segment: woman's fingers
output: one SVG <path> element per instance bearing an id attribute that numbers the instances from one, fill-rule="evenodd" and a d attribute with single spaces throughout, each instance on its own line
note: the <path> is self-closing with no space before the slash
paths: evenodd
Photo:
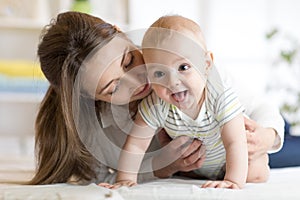
<path id="1" fill-rule="evenodd" d="M 189 138 L 191 137 L 185 136 L 181 136 L 171 140 L 164 130 L 161 130 L 159 133 L 158 138 L 161 144 L 165 145 L 164 146 L 159 157 L 154 160 L 159 162 L 159 166 L 156 161 L 154 164 L 156 166 L 158 165 L 160 169 L 164 163 L 166 164 L 165 168 L 168 168 L 168 171 L 171 171 L 172 174 L 179 171 L 183 171 L 186 172 L 197 169 L 201 167 L 205 159 L 205 147 L 200 140 L 194 139 Z M 159 168 L 154 168 L 157 169 Z"/>
<path id="2" fill-rule="evenodd" d="M 198 168 L 202 165 L 205 158 L 205 147 L 200 140 L 194 139 L 191 143 L 191 139 L 187 140 L 187 136 L 176 138 L 177 142 L 178 142 L 177 145 L 181 144 L 179 154 L 180 152 L 180 154 L 176 162 L 177 162 L 180 167 L 179 171 L 188 171 L 193 170 Z"/>
<path id="3" fill-rule="evenodd" d="M 204 145 L 200 145 L 200 146 L 197 150 L 185 157 L 183 157 L 184 162 L 186 166 L 195 165 L 195 167 L 198 166 L 198 169 L 200 167 L 205 159 L 205 147 Z"/>
<path id="4" fill-rule="evenodd" d="M 174 138 L 172 142 L 173 146 L 173 148 L 180 152 L 182 152 L 182 154 L 189 148 L 192 142 L 191 138 L 187 136 L 179 136 L 181 137 Z"/>
<path id="5" fill-rule="evenodd" d="M 187 172 L 197 169 L 198 169 L 202 166 L 204 161 L 205 161 L 205 156 L 203 156 L 197 160 L 194 161 L 194 160 L 191 162 L 185 160 L 183 161 L 184 165 L 185 166 L 182 166 L 180 171 Z"/>
<path id="6" fill-rule="evenodd" d="M 252 132 L 256 129 L 257 125 L 258 126 L 256 122 L 246 117 L 244 117 L 245 129 Z"/>
<path id="7" fill-rule="evenodd" d="M 175 138 L 172 141 L 171 139 L 166 133 L 164 129 L 163 129 L 159 131 L 158 135 L 158 139 L 161 144 L 161 145 L 165 147 L 167 152 L 171 152 L 173 156 L 178 158 L 181 157 L 188 157 L 197 151 L 200 150 L 202 143 L 200 140 L 194 139 L 189 138 L 191 137 L 186 136 L 182 136 Z"/>
<path id="8" fill-rule="evenodd" d="M 182 157 L 188 157 L 194 154 L 195 152 L 197 155 L 200 154 L 201 144 L 202 146 L 202 141 L 195 139 L 190 143 L 188 142 L 186 147 L 187 147 L 185 151 L 183 152 Z"/>
<path id="9" fill-rule="evenodd" d="M 165 129 L 160 129 L 162 130 L 158 131 L 157 135 L 158 139 L 159 142 L 162 147 L 170 143 L 172 139 L 171 138 L 166 132 Z"/>

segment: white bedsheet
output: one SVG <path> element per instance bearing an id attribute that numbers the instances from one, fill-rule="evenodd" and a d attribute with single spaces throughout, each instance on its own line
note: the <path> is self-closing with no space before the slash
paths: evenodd
<path id="1" fill-rule="evenodd" d="M 251 200 L 300 200 L 300 167 L 276 169 L 272 169 L 269 182 L 261 184 L 246 184 L 245 188 L 241 190 L 219 189 L 203 189 L 199 187 L 204 181 L 198 180 L 163 179 L 142 184 L 129 188 L 124 187 L 117 190 L 111 190 L 92 184 L 86 186 L 82 186 L 65 184 L 61 184 L 34 186 L 27 186 L 11 183 L 19 180 L 28 180 L 32 175 L 33 171 L 30 171 L 32 165 L 27 159 L 17 162 L 18 167 L 12 165 L 12 159 L 9 164 L 0 163 L 0 200 L 11 200 L 15 199 L 22 200 L 73 200 L 79 199 L 98 200 L 104 199 L 111 200 L 151 200 L 159 199 L 162 200 L 187 200 L 191 199 L 212 200 L 228 199 Z M 5 166 L 10 168 L 6 170 Z"/>

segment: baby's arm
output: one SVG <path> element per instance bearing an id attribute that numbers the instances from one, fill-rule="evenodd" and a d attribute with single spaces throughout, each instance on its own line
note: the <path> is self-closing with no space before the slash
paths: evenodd
<path id="1" fill-rule="evenodd" d="M 116 184 L 115 182 L 113 189 L 121 186 L 134 186 L 137 182 L 137 174 L 139 170 L 142 160 L 147 149 L 155 133 L 155 130 L 147 125 L 140 115 L 139 112 L 136 117 L 134 125 L 130 133 L 127 138 L 122 150 L 120 158 L 118 167 L 118 171 L 116 179 Z"/>
<path id="2" fill-rule="evenodd" d="M 246 182 L 247 175 L 248 169 L 248 160 L 247 143 L 244 125 L 243 116 L 244 115 L 240 114 L 225 124 L 221 132 L 221 135 L 226 152 L 226 173 L 223 181 L 209 181 L 201 187 L 205 187 L 226 188 L 239 189 L 243 188 Z"/>

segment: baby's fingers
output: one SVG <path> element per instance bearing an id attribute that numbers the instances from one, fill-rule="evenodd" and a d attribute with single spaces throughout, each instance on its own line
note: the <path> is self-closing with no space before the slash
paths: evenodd
<path id="1" fill-rule="evenodd" d="M 222 181 L 218 183 L 216 187 L 217 188 L 222 188 L 235 189 L 239 189 L 239 188 L 236 184 L 229 182 Z"/>
<path id="2" fill-rule="evenodd" d="M 215 188 L 217 186 L 218 182 L 216 181 L 209 181 L 205 182 L 201 187 L 204 188 Z"/>
<path id="3" fill-rule="evenodd" d="M 123 181 L 116 183 L 110 188 L 112 189 L 116 189 L 123 186 L 130 187 L 137 185 L 137 183 L 132 181 Z"/>
<path id="4" fill-rule="evenodd" d="M 202 188 L 221 188 L 236 189 L 240 189 L 237 184 L 233 183 L 229 181 L 208 181 L 202 185 Z"/>
<path id="5" fill-rule="evenodd" d="M 115 185 L 112 185 L 108 183 L 99 183 L 98 186 L 104 187 L 110 189 Z"/>

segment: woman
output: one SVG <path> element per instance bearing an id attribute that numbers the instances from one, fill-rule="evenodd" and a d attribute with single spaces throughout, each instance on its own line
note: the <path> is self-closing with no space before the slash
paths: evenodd
<path id="1" fill-rule="evenodd" d="M 38 54 L 42 70 L 50 84 L 49 88 L 42 102 L 36 121 L 36 146 L 38 166 L 35 175 L 29 184 L 44 184 L 70 182 L 82 183 L 97 182 L 112 182 L 114 174 L 111 169 L 117 166 L 118 157 L 126 137 L 126 133 L 129 129 L 136 112 L 138 101 L 148 95 L 151 90 L 145 77 L 144 62 L 140 51 L 119 29 L 98 18 L 86 14 L 74 12 L 58 14 L 58 18 L 45 28 L 38 49 Z M 157 152 L 157 141 L 153 141 L 153 145 L 149 150 L 148 158 L 144 161 L 143 173 L 139 177 L 139 182 L 157 177 L 161 178 L 168 177 L 178 172 L 187 172 L 200 167 L 205 157 L 205 149 L 198 140 L 191 141 L 186 137 L 180 137 L 171 141 L 162 131 L 158 136 L 163 148 Z M 274 145 L 275 137 L 282 141 L 274 148 L 278 150 L 281 146 L 283 137 L 277 134 L 275 130 L 281 135 L 281 128 L 265 128 L 252 121 L 246 120 L 245 126 L 251 133 L 248 138 L 250 160 L 263 151 L 271 150 Z M 160 166 L 161 161 L 170 160 L 166 166 Z"/>

